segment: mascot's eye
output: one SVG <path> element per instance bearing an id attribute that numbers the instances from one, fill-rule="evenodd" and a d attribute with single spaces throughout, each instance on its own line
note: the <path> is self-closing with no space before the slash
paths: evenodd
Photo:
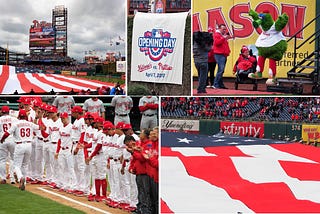
<path id="1" fill-rule="evenodd" d="M 259 16 L 262 20 L 265 16 L 265 14 L 259 14 Z"/>

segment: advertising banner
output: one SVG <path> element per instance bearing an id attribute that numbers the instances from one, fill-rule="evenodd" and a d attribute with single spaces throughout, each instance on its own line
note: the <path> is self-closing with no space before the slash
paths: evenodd
<path id="1" fill-rule="evenodd" d="M 32 27 L 30 29 L 29 46 L 30 50 L 35 50 L 40 49 L 44 50 L 45 49 L 54 49 L 55 37 L 55 32 L 54 28 L 50 27 L 42 27 L 38 28 Z"/>
<path id="2" fill-rule="evenodd" d="M 150 13 L 138 13 L 135 16 L 133 26 L 132 49 L 131 74 L 131 80 L 134 81 L 150 82 L 163 83 L 182 84 L 183 53 L 185 25 L 187 14 L 186 12 L 180 13 L 164 13 L 160 14 Z"/>
<path id="3" fill-rule="evenodd" d="M 302 125 L 302 137 L 303 141 L 307 141 L 314 142 L 315 140 L 318 141 L 320 140 L 320 126 L 318 125 Z"/>
<path id="4" fill-rule="evenodd" d="M 227 131 L 227 133 L 232 135 L 236 134 L 241 136 L 245 136 L 258 137 L 262 138 L 264 134 L 264 123 L 258 122 L 244 122 L 226 121 L 221 121 L 220 124 L 220 128 L 225 131 Z"/>
<path id="5" fill-rule="evenodd" d="M 162 119 L 161 122 L 161 130 L 172 131 L 184 131 L 196 133 L 199 133 L 199 120 L 182 120 L 166 119 Z"/>
<path id="6" fill-rule="evenodd" d="M 269 11 L 275 21 L 279 15 L 285 13 L 290 17 L 287 25 L 282 32 L 284 36 L 287 40 L 311 21 L 316 16 L 316 1 L 286 0 L 258 1 L 260 0 L 245 1 L 243 0 L 227 0 L 223 1 L 201 0 L 193 0 L 193 31 L 207 31 L 209 27 L 216 28 L 218 24 L 225 24 L 229 33 L 234 38 L 229 40 L 229 44 L 231 51 L 231 53 L 227 60 L 224 76 L 234 76 L 232 72 L 233 67 L 240 53 L 242 45 L 247 45 L 253 52 L 256 56 L 258 53 L 255 47 L 255 43 L 261 31 L 254 28 L 252 24 L 252 19 L 248 14 L 249 10 L 251 9 L 257 12 Z M 288 48 L 281 61 L 277 61 L 277 77 L 287 77 L 287 72 L 293 67 L 294 47 L 294 42 L 292 39 L 288 44 Z M 297 45 L 299 45 L 315 32 L 315 22 L 299 33 L 298 36 Z M 296 55 L 297 57 L 297 62 L 301 61 L 314 50 L 314 43 L 305 45 L 299 49 Z M 268 61 L 267 61 L 264 68 L 263 77 L 268 77 Z M 193 75 L 198 74 L 193 64 Z"/>
<path id="7" fill-rule="evenodd" d="M 116 64 L 116 72 L 126 72 L 126 61 L 117 61 Z"/>

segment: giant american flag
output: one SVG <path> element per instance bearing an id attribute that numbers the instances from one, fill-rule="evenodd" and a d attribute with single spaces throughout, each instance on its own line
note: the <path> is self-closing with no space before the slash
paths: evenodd
<path id="1" fill-rule="evenodd" d="M 161 213 L 297 213 L 320 213 L 320 149 L 313 146 L 268 139 L 242 137 L 238 136 L 231 136 L 220 134 L 209 136 L 182 133 L 162 132 L 161 137 L 161 178 L 160 183 Z"/>

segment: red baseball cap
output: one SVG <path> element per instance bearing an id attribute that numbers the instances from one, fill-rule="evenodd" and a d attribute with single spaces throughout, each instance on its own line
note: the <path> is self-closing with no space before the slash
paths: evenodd
<path id="1" fill-rule="evenodd" d="M 71 111 L 74 113 L 82 113 L 83 111 L 82 107 L 80 106 L 74 106 Z"/>
<path id="2" fill-rule="evenodd" d="M 132 129 L 132 128 L 131 124 L 125 123 L 127 124 L 123 124 L 122 129 L 125 130 Z"/>
<path id="3" fill-rule="evenodd" d="M 47 111 L 51 113 L 57 113 L 57 108 L 54 106 L 48 106 Z"/>
<path id="4" fill-rule="evenodd" d="M 113 122 L 108 121 L 104 121 L 103 125 L 103 129 L 113 129 L 116 127 L 111 123 Z"/>
<path id="5" fill-rule="evenodd" d="M 99 117 L 95 117 L 94 120 L 95 123 L 103 123 L 104 121 L 104 119 L 102 117 L 98 116 Z"/>
<path id="6" fill-rule="evenodd" d="M 9 113 L 10 109 L 9 106 L 2 106 L 1 108 L 1 112 L 4 113 Z"/>
<path id="7" fill-rule="evenodd" d="M 35 101 L 34 99 L 33 105 L 37 107 L 41 107 L 42 106 L 42 102 L 40 102 L 40 101 L 36 99 Z"/>
<path id="8" fill-rule="evenodd" d="M 27 115 L 26 110 L 22 109 L 20 109 L 19 112 L 18 117 L 27 117 Z"/>
<path id="9" fill-rule="evenodd" d="M 68 118 L 69 116 L 67 112 L 64 112 L 60 113 L 60 118 Z"/>
<path id="10" fill-rule="evenodd" d="M 21 103 L 26 105 L 30 105 L 31 103 L 31 99 L 30 98 L 26 98 L 22 100 Z"/>
<path id="11" fill-rule="evenodd" d="M 121 121 L 116 124 L 116 129 L 122 129 L 124 124 L 125 124 L 125 123 Z"/>
<path id="12" fill-rule="evenodd" d="M 241 53 L 244 53 L 245 51 L 249 51 L 248 47 L 246 46 L 242 46 L 241 51 Z"/>
<path id="13" fill-rule="evenodd" d="M 94 118 L 90 112 L 86 112 L 84 116 L 85 119 L 92 118 Z"/>

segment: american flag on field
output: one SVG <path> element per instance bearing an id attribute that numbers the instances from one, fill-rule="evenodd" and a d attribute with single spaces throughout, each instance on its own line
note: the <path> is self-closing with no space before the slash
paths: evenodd
<path id="1" fill-rule="evenodd" d="M 161 204 L 161 213 L 297 213 L 320 213 L 320 149 L 312 146 L 275 140 L 222 135 L 206 136 L 183 133 L 161 132 L 161 178 L 160 182 Z"/>

